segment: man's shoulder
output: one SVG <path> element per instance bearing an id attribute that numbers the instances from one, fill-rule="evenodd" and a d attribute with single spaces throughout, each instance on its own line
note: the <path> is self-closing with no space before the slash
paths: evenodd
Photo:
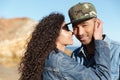
<path id="1" fill-rule="evenodd" d="M 112 40 L 111 43 L 112 45 L 116 45 L 116 46 L 120 47 L 120 42 Z"/>
<path id="2" fill-rule="evenodd" d="M 106 36 L 105 37 L 104 41 L 106 41 L 110 46 L 111 47 L 115 47 L 120 48 L 120 42 L 114 40 Z"/>

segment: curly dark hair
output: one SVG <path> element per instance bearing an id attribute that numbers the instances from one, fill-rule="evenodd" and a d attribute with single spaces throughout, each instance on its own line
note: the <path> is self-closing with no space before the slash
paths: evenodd
<path id="1" fill-rule="evenodd" d="M 42 73 L 44 69 L 44 64 L 45 60 L 51 51 L 53 50 L 57 51 L 56 45 L 55 42 L 57 38 L 58 37 L 60 32 L 61 26 L 63 24 L 64 20 L 64 16 L 62 14 L 58 13 L 52 13 L 48 15 L 49 16 L 43 17 L 43 18 L 38 24 L 32 34 L 32 36 L 27 46 L 26 52 L 25 53 L 22 59 L 21 60 L 19 70 L 21 74 L 20 79 L 18 80 L 42 80 Z"/>

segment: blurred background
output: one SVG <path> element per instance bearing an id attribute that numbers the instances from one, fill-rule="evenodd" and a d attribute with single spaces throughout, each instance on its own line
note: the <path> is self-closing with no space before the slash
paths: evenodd
<path id="1" fill-rule="evenodd" d="M 96 0 L 98 1 L 92 0 L 61 0 L 57 1 L 49 0 L 0 0 L 0 80 L 18 80 L 19 76 L 20 76 L 17 71 L 18 65 L 22 55 L 23 55 L 28 41 L 32 32 L 39 21 L 41 19 L 52 12 L 59 12 L 65 15 L 66 21 L 67 22 L 69 22 L 70 21 L 68 15 L 68 9 L 79 2 L 90 2 L 94 4 L 96 8 L 98 14 L 98 18 L 100 18 L 103 22 L 104 33 L 108 35 L 108 37 L 109 37 L 114 40 L 120 42 L 120 31 L 119 33 L 120 27 L 120 20 L 119 22 L 120 16 L 120 4 L 119 6 L 120 1 L 118 0 Z M 68 48 L 72 50 L 81 45 L 80 44 L 79 42 L 73 35 L 74 43 L 74 44 L 67 47 L 71 47 L 70 48 Z M 72 30 L 71 26 L 70 27 Z"/>

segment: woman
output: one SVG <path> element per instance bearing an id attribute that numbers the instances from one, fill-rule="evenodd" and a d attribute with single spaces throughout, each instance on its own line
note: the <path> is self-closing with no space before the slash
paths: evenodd
<path id="1" fill-rule="evenodd" d="M 89 78 L 94 80 L 92 76 L 97 77 L 99 78 L 101 74 L 102 75 L 106 77 L 107 80 L 109 73 L 109 62 L 107 62 L 109 59 L 109 50 L 106 46 L 106 43 L 100 40 L 96 41 L 96 52 L 95 59 L 98 60 L 98 59 L 104 61 L 104 62 L 97 61 L 96 64 L 98 64 L 93 67 L 95 68 L 89 68 L 82 66 L 69 57 L 66 53 L 64 53 L 66 45 L 68 45 L 73 44 L 72 35 L 72 33 L 68 28 L 64 20 L 64 16 L 62 14 L 58 13 L 51 13 L 51 14 L 43 18 L 36 27 L 32 35 L 32 37 L 30 41 L 27 46 L 27 49 L 23 58 L 22 59 L 20 67 L 21 76 L 19 80 L 85 80 L 85 76 Z M 104 70 L 104 73 L 101 73 L 101 70 Z M 101 49 L 103 52 L 105 52 L 100 54 Z M 102 44 L 102 47 L 99 46 L 99 44 Z M 94 74 L 91 76 L 90 72 Z M 98 30 L 97 32 L 96 30 L 96 36 L 97 34 Z M 103 59 L 103 58 L 107 58 L 108 59 Z M 84 72 L 86 73 L 83 73 Z"/>

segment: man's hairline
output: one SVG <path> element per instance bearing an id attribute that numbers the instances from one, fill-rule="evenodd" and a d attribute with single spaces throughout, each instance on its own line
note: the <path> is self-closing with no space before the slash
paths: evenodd
<path id="1" fill-rule="evenodd" d="M 97 18 L 98 19 L 97 17 L 93 17 L 93 18 L 86 20 L 81 22 L 82 21 L 78 22 L 76 24 L 77 24 L 81 24 L 86 22 L 90 20 L 93 20 L 94 19 L 95 22 Z M 73 22 L 72 25 L 73 28 L 73 25 L 74 24 L 76 23 L 74 23 Z"/>

